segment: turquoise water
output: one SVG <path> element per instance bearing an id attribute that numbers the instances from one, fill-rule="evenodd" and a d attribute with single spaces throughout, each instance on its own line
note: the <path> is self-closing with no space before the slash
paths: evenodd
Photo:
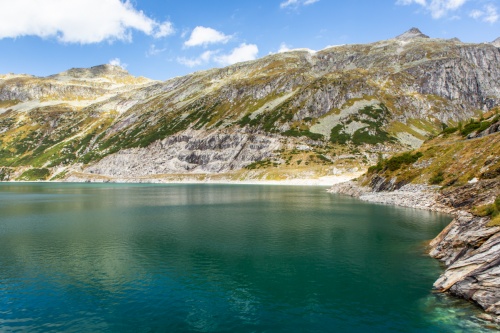
<path id="1" fill-rule="evenodd" d="M 423 211 L 363 203 L 351 198 L 329 194 L 322 187 L 306 187 L 210 185 L 4 184 L 0 185 L 0 332 L 469 332 L 488 331 L 474 317 L 477 309 L 468 303 L 432 293 L 431 286 L 442 270 L 438 262 L 426 256 L 424 251 L 425 241 L 434 237 L 450 221 L 450 217 Z"/>

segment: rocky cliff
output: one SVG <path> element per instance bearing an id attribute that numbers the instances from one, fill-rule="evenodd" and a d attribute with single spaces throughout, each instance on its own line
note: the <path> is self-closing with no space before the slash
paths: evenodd
<path id="1" fill-rule="evenodd" d="M 500 223 L 492 222 L 491 217 L 478 214 L 478 207 L 494 205 L 495 198 L 500 198 L 500 177 L 493 180 L 483 180 L 463 186 L 444 190 L 439 197 L 438 201 L 456 209 L 456 216 L 452 223 L 435 238 L 430 244 L 431 249 L 430 255 L 444 263 L 447 268 L 440 278 L 435 282 L 434 286 L 437 290 L 446 291 L 479 304 L 489 315 L 483 316 L 486 319 L 500 323 Z"/>

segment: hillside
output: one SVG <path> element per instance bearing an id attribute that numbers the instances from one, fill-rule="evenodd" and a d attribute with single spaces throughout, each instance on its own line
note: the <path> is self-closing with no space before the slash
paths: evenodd
<path id="1" fill-rule="evenodd" d="M 107 65 L 84 69 L 75 69 L 44 78 L 21 75 L 0 75 L 0 176 L 5 180 L 61 179 L 111 181 L 116 180 L 166 180 L 174 176 L 203 178 L 223 175 L 228 179 L 274 179 L 310 177 L 356 172 L 376 163 L 380 153 L 387 155 L 421 146 L 425 140 L 441 131 L 444 126 L 454 127 L 462 121 L 500 105 L 500 49 L 492 44 L 467 44 L 455 39 L 445 40 L 428 38 L 416 28 L 395 38 L 366 45 L 343 45 L 316 52 L 302 50 L 270 55 L 258 60 L 192 74 L 162 82 L 132 77 L 124 70 Z"/>
<path id="2" fill-rule="evenodd" d="M 435 239 L 430 242 L 429 251 L 431 256 L 441 261 L 446 266 L 446 270 L 434 284 L 436 290 L 449 293 L 474 302 L 488 312 L 481 318 L 500 323 L 500 277 L 499 273 L 500 253 L 500 121 L 499 109 L 497 109 L 479 118 L 447 128 L 435 138 L 424 143 L 419 149 L 395 155 L 389 158 L 381 158 L 377 164 L 369 168 L 368 172 L 356 181 L 334 186 L 330 192 L 349 194 L 367 201 L 391 204 L 442 211 L 453 214 L 455 218 Z"/>
<path id="3" fill-rule="evenodd" d="M 363 179 L 362 183 L 369 186 L 376 191 L 393 191 L 407 184 L 420 184 L 437 185 L 445 187 L 459 186 L 488 179 L 494 179 L 500 176 L 500 121 L 499 108 L 487 113 L 480 119 L 472 119 L 455 127 L 446 128 L 440 135 L 426 142 L 417 150 L 379 161 L 376 165 L 369 168 L 367 174 Z"/>

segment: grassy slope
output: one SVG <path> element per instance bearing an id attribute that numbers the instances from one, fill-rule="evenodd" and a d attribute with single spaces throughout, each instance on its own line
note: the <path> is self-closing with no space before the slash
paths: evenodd
<path id="1" fill-rule="evenodd" d="M 399 183 L 431 184 L 445 186 L 456 186 L 465 184 L 474 179 L 492 179 L 500 176 L 500 133 L 496 133 L 479 138 L 467 139 L 459 131 L 449 134 L 443 133 L 424 143 L 422 147 L 405 156 L 420 154 L 416 161 L 402 155 L 380 162 L 377 166 L 371 167 L 364 181 L 365 185 L 376 175 L 388 179 L 396 178 Z"/>

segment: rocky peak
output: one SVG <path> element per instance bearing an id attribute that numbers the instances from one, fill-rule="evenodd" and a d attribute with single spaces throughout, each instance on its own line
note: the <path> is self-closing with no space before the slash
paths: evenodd
<path id="1" fill-rule="evenodd" d="M 122 77 L 131 75 L 122 67 L 108 64 L 106 64 L 86 68 L 73 68 L 61 73 L 51 76 L 52 77 L 67 77 L 87 79 L 93 78 L 97 78 L 109 76 L 114 77 Z"/>
<path id="2" fill-rule="evenodd" d="M 409 40 L 417 38 L 428 38 L 430 37 L 424 34 L 417 28 L 414 27 L 404 33 L 396 37 L 397 40 Z"/>
<path id="3" fill-rule="evenodd" d="M 491 43 L 493 46 L 500 47 L 500 37 L 496 39 Z"/>

